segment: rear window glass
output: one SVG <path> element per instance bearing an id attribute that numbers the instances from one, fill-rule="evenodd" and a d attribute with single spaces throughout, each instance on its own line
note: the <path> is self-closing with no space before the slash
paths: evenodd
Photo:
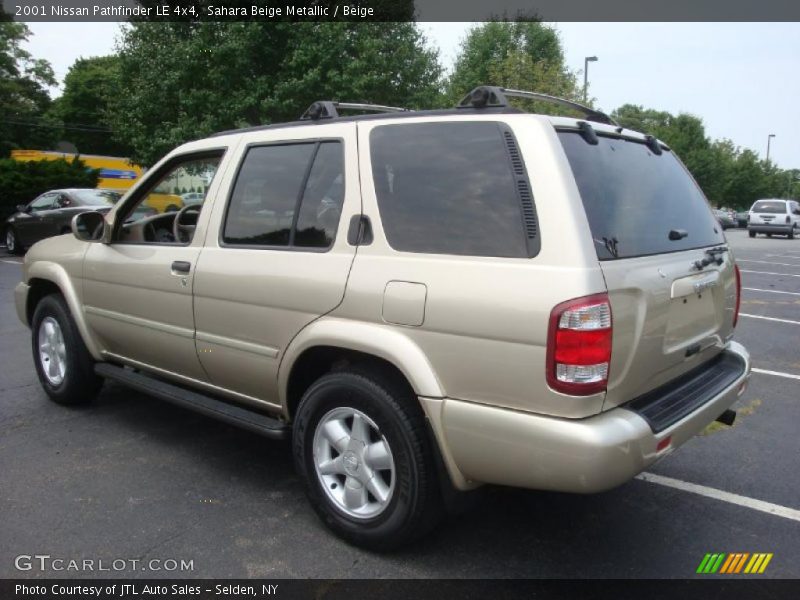
<path id="1" fill-rule="evenodd" d="M 598 145 L 590 145 L 578 133 L 562 131 L 559 135 L 577 183 L 590 226 L 598 259 L 609 260 L 679 251 L 724 243 L 724 238 L 705 198 L 697 185 L 672 152 L 666 150 L 657 156 L 644 143 L 600 136 Z M 680 239 L 670 240 L 671 230 L 680 231 Z"/>
<path id="2" fill-rule="evenodd" d="M 88 206 L 112 206 L 118 201 L 121 196 L 121 194 L 112 191 L 98 190 L 76 190 L 71 193 L 79 200 L 80 204 Z"/>
<path id="3" fill-rule="evenodd" d="M 446 122 L 378 126 L 372 131 L 370 139 L 373 176 L 383 228 L 389 243 L 395 250 L 423 253 L 501 257 L 528 257 L 526 233 L 523 228 L 522 210 L 509 157 L 499 124 L 491 122 Z"/>
<path id="4" fill-rule="evenodd" d="M 786 203 L 782 201 L 774 201 L 762 200 L 755 203 L 752 208 L 752 212 L 761 213 L 769 213 L 782 214 L 786 213 Z"/>

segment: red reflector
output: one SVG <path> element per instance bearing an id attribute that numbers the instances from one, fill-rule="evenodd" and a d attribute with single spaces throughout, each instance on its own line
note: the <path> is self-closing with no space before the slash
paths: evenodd
<path id="1" fill-rule="evenodd" d="M 660 452 L 667 448 L 671 445 L 671 436 L 669 436 L 657 442 L 656 451 Z"/>

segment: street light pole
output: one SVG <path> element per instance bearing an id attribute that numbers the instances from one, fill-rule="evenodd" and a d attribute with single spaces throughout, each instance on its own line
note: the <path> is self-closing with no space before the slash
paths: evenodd
<path id="1" fill-rule="evenodd" d="M 767 145 L 766 158 L 766 162 L 769 163 L 770 149 L 770 143 L 772 138 L 776 137 L 775 134 L 769 134 L 768 137 Z"/>
<path id="2" fill-rule="evenodd" d="M 585 57 L 584 76 L 583 94 L 583 98 L 584 102 L 587 102 L 588 76 L 588 62 L 594 62 L 598 61 L 598 56 L 591 56 L 589 57 Z"/>

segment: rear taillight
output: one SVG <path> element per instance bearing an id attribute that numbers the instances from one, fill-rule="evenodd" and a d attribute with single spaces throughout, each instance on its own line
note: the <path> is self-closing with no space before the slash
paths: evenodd
<path id="1" fill-rule="evenodd" d="M 741 277 L 739 267 L 735 263 L 734 268 L 736 289 L 735 306 L 733 320 L 733 327 L 736 327 L 738 320 L 740 308 L 741 292 Z"/>
<path id="2" fill-rule="evenodd" d="M 546 369 L 547 382 L 552 389 L 570 395 L 588 395 L 604 391 L 607 385 L 612 346 L 612 316 L 608 295 L 604 293 L 575 299 L 559 304 L 551 310 L 548 334 Z"/>

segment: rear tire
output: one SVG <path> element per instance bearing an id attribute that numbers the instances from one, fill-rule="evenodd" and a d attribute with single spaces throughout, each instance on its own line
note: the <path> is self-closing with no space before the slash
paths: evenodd
<path id="1" fill-rule="evenodd" d="M 12 227 L 8 227 L 6 231 L 6 245 L 8 253 L 14 255 L 21 255 L 24 250 L 15 231 Z"/>
<path id="2" fill-rule="evenodd" d="M 36 307 L 32 321 L 32 347 L 34 363 L 39 380 L 44 390 L 54 402 L 65 405 L 74 405 L 90 402 L 94 398 L 104 382 L 94 372 L 94 360 L 87 350 L 63 297 L 59 294 L 51 294 L 43 298 Z"/>
<path id="3" fill-rule="evenodd" d="M 370 373 L 343 371 L 324 375 L 306 391 L 298 408 L 293 431 L 293 450 L 296 468 L 305 484 L 307 495 L 318 516 L 336 534 L 352 544 L 373 550 L 390 550 L 423 536 L 435 527 L 441 516 L 441 499 L 433 448 L 427 432 L 425 418 L 415 396 L 389 379 Z"/>

